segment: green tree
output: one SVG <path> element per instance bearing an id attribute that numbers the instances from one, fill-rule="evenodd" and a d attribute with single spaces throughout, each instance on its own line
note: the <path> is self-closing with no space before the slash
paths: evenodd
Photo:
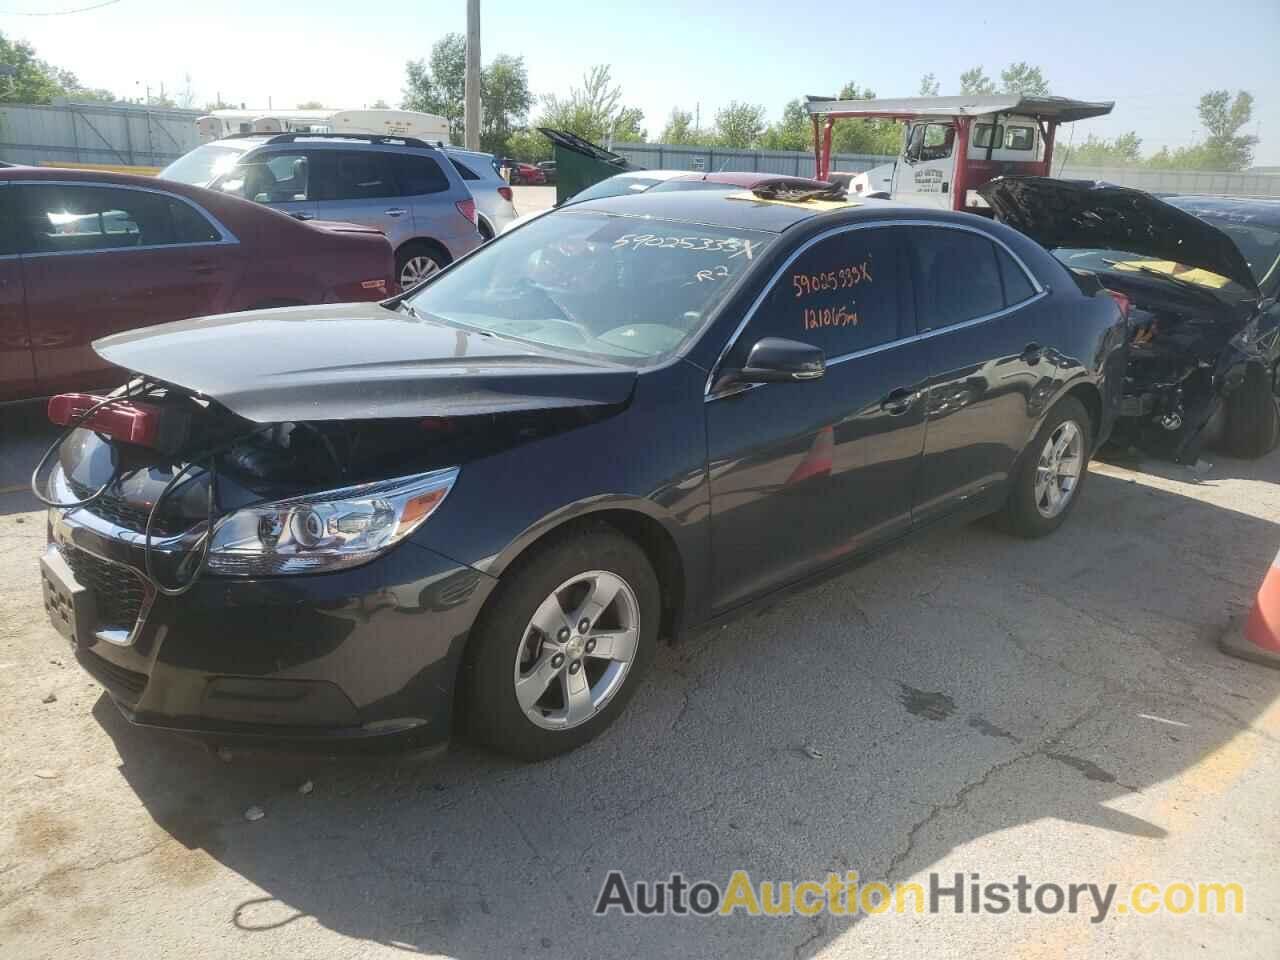
<path id="1" fill-rule="evenodd" d="M 508 141 L 516 129 L 523 126 L 534 101 L 528 82 L 527 71 L 523 58 L 503 54 L 496 57 L 482 70 L 481 83 L 482 87 L 481 100 L 482 113 L 481 150 L 498 155 L 508 152 Z"/>
<path id="2" fill-rule="evenodd" d="M 921 79 L 918 91 L 919 96 L 935 97 L 939 95 L 940 85 L 934 73 L 930 72 L 923 75 Z"/>
<path id="3" fill-rule="evenodd" d="M 900 151 L 902 138 L 901 126 L 896 121 L 844 119 L 835 121 L 832 134 L 832 152 L 884 155 L 895 155 Z M 876 95 L 870 88 L 860 89 L 857 84 L 850 82 L 841 89 L 839 99 L 845 100 L 874 99 Z"/>
<path id="4" fill-rule="evenodd" d="M 1253 149 L 1259 140 L 1256 136 L 1240 134 L 1240 130 L 1250 122 L 1252 116 L 1253 96 L 1245 91 L 1238 91 L 1233 99 L 1228 90 L 1212 90 L 1201 96 L 1198 113 L 1207 135 L 1202 145 L 1206 164 L 1213 169 L 1236 171 L 1246 169 L 1252 163 Z"/>
<path id="5" fill-rule="evenodd" d="M 761 148 L 775 150 L 804 151 L 811 150 L 813 145 L 812 134 L 812 122 L 802 100 L 794 98 L 785 105 L 781 119 L 777 123 L 770 125 L 761 138 Z"/>
<path id="6" fill-rule="evenodd" d="M 25 41 L 10 41 L 0 32 L 0 66 L 9 67 L 13 71 L 7 78 L 0 78 L 0 102 L 46 104 L 54 98 L 64 94 L 64 90 L 57 76 L 53 75 L 48 64 L 37 58 L 34 48 Z"/>
<path id="7" fill-rule="evenodd" d="M 639 108 L 623 106 L 621 88 L 612 82 L 611 69 L 608 65 L 596 65 L 584 74 L 582 85 L 571 88 L 567 97 L 548 95 L 543 97 L 543 110 L 537 125 L 569 131 L 591 142 L 605 144 L 609 141 L 638 141 L 646 139 L 646 132 L 641 126 L 644 114 Z"/>
<path id="8" fill-rule="evenodd" d="M 552 155 L 552 146 L 549 140 L 536 129 L 531 127 L 527 127 L 513 132 L 507 143 L 507 155 L 525 162 L 534 163 L 550 159 Z"/>
<path id="9" fill-rule="evenodd" d="M 440 38 L 433 46 L 428 58 L 406 63 L 406 84 L 403 90 L 402 108 L 443 116 L 448 123 L 450 140 L 455 143 L 463 143 L 466 41 L 461 33 L 450 33 Z M 528 85 L 527 72 L 523 58 L 503 54 L 496 57 L 481 71 L 481 149 L 497 154 L 507 152 L 507 142 L 517 128 L 523 125 L 534 100 Z"/>
<path id="10" fill-rule="evenodd" d="M 1110 140 L 1090 134 L 1082 144 L 1064 152 L 1064 160 L 1070 164 L 1083 166 L 1111 167 L 1140 165 L 1143 161 L 1141 154 L 1141 140 L 1133 130 Z"/>
<path id="11" fill-rule="evenodd" d="M 698 132 L 694 126 L 694 118 L 693 114 L 675 107 L 673 108 L 666 124 L 658 138 L 660 143 L 673 144 L 695 144 Z"/>
<path id="12" fill-rule="evenodd" d="M 461 33 L 449 33 L 440 38 L 433 46 L 428 58 L 406 63 L 406 85 L 402 92 L 404 109 L 435 114 L 444 117 L 448 123 L 451 142 L 462 143 L 464 134 L 465 38 Z"/>
<path id="13" fill-rule="evenodd" d="M 717 112 L 715 120 L 715 140 L 717 145 L 730 148 L 745 149 L 756 147 L 766 128 L 765 111 L 762 105 L 744 103 L 734 100 Z"/>
<path id="14" fill-rule="evenodd" d="M 1041 97 L 1050 95 L 1049 85 L 1039 66 L 1032 66 L 1022 61 L 1010 65 L 1001 72 L 1001 92 L 1009 94 L 1018 94 L 1031 97 Z"/>
<path id="15" fill-rule="evenodd" d="M 984 69 L 980 66 L 976 66 L 961 73 L 960 77 L 961 95 L 968 96 L 990 95 L 996 92 L 995 85 L 986 75 Z"/>

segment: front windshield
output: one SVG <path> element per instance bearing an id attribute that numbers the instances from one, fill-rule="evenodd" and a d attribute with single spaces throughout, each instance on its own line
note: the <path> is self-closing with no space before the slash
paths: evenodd
<path id="1" fill-rule="evenodd" d="M 735 282 L 768 245 L 772 235 L 752 231 L 616 216 L 586 211 L 561 210 L 541 217 L 484 247 L 406 300 L 417 313 L 443 322 L 558 349 L 582 353 L 624 363 L 646 364 L 674 353 L 698 333 Z"/>
<path id="2" fill-rule="evenodd" d="M 1227 215 L 1208 214 L 1202 211 L 1190 210 L 1193 214 L 1227 234 L 1239 249 L 1260 289 L 1277 276 L 1277 267 L 1280 262 L 1280 226 L 1247 221 L 1247 217 L 1238 218 Z"/>
<path id="3" fill-rule="evenodd" d="M 187 153 L 163 169 L 159 175 L 163 179 L 199 186 L 208 186 L 218 177 L 230 170 L 243 154 L 243 150 L 211 144 L 206 144 Z"/>
<path id="4" fill-rule="evenodd" d="M 595 184 L 579 192 L 570 199 L 575 202 L 612 197 L 634 193 L 642 193 L 662 182 L 659 178 L 633 176 L 615 176 Z"/>

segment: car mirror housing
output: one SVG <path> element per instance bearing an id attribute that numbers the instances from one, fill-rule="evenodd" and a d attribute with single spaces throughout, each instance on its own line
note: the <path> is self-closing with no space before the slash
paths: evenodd
<path id="1" fill-rule="evenodd" d="M 783 338 L 769 337 L 757 341 L 750 350 L 745 366 L 740 369 L 727 371 L 722 381 L 728 383 L 749 384 L 814 380 L 822 377 L 825 372 L 825 354 L 819 347 Z"/>

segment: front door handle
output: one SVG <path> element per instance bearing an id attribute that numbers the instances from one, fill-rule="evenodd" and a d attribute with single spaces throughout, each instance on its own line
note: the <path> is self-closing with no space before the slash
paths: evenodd
<path id="1" fill-rule="evenodd" d="M 205 261 L 198 261 L 191 264 L 192 272 L 201 275 L 206 275 L 214 273 L 217 269 L 217 265 L 213 263 Z"/>
<path id="2" fill-rule="evenodd" d="M 1022 361 L 1030 365 L 1033 365 L 1039 362 L 1043 355 L 1043 348 L 1039 343 L 1031 342 L 1026 345 L 1021 355 Z"/>
<path id="3" fill-rule="evenodd" d="M 917 398 L 917 392 L 907 388 L 899 388 L 892 391 L 880 401 L 880 409 L 893 416 L 901 415 L 907 412 Z"/>
<path id="4" fill-rule="evenodd" d="M 409 212 L 404 208 L 391 208 L 384 211 L 385 215 L 393 217 L 399 217 Z"/>

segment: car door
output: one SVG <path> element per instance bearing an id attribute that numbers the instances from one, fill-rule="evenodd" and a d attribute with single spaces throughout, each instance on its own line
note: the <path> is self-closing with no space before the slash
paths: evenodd
<path id="1" fill-rule="evenodd" d="M 1005 247 L 977 228 L 941 225 L 911 227 L 912 265 L 918 327 L 928 351 L 928 427 L 914 511 L 915 523 L 925 523 L 977 497 L 999 495 L 1021 449 L 1050 395 L 1056 366 L 1045 354 L 1034 310 L 1044 290 Z"/>
<path id="2" fill-rule="evenodd" d="M 952 206 L 951 189 L 954 172 L 954 158 L 955 128 L 951 124 L 936 122 L 919 122 L 910 127 L 903 158 L 895 170 L 893 197 L 916 205 L 948 209 Z"/>
<path id="3" fill-rule="evenodd" d="M 13 191 L 8 184 L 0 184 L 0 400 L 11 400 L 30 397 L 35 394 L 34 366 L 26 318 L 25 293 L 16 219 L 11 198 Z"/>
<path id="4" fill-rule="evenodd" d="M 822 348 L 827 366 L 821 379 L 713 389 L 705 404 L 712 520 L 713 606 L 724 610 L 767 590 L 801 578 L 849 554 L 902 534 L 910 526 L 911 497 L 924 439 L 924 391 L 927 368 L 923 345 L 912 337 L 910 274 L 905 248 L 907 227 L 844 228 L 807 243 L 781 270 L 718 366 L 719 371 L 743 366 L 753 345 L 764 337 L 782 337 Z"/>
<path id="5" fill-rule="evenodd" d="M 91 388 L 119 382 L 121 375 L 92 351 L 92 340 L 125 330 L 220 311 L 227 302 L 238 278 L 234 263 L 224 255 L 235 241 L 203 212 L 183 198 L 160 191 L 103 184 L 71 183 L 30 183 L 12 185 L 27 239 L 23 259 L 28 319 L 38 390 L 45 394 L 73 388 Z"/>
<path id="6" fill-rule="evenodd" d="M 317 184 L 318 215 L 325 220 L 356 223 L 383 230 L 394 248 L 414 236 L 412 208 L 402 200 L 389 153 L 375 150 L 314 150 L 313 158 L 319 172 Z"/>
<path id="7" fill-rule="evenodd" d="M 397 153 L 391 155 L 403 202 L 412 212 L 415 235 L 440 239 L 457 233 L 459 225 L 465 225 L 458 214 L 455 195 L 451 188 L 451 182 L 435 157 L 423 154 Z"/>

